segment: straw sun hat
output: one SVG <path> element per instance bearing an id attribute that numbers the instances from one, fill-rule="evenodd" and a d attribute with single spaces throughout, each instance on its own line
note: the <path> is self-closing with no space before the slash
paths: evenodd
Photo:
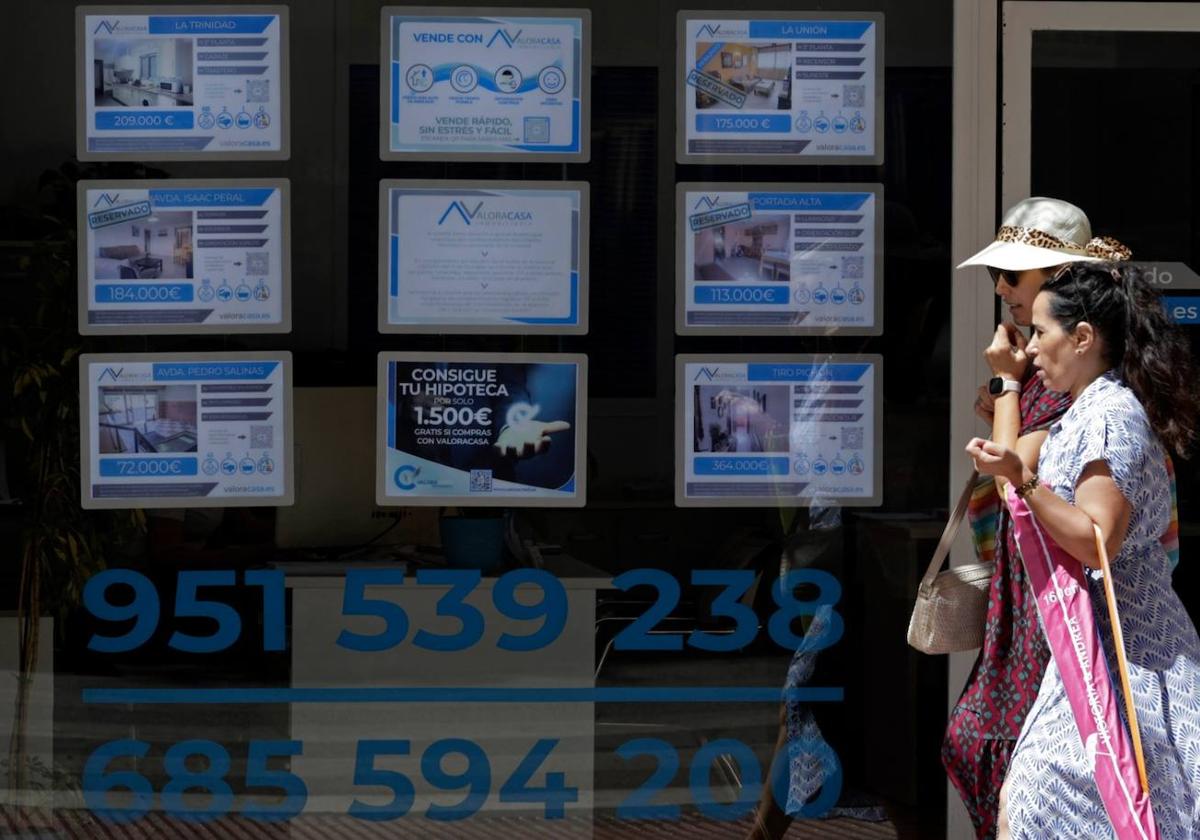
<path id="1" fill-rule="evenodd" d="M 1112 237 L 1093 237 L 1089 220 L 1081 209 L 1065 201 L 1042 197 L 1032 197 L 1019 202 L 1007 211 L 994 241 L 957 267 L 982 266 L 1013 272 L 1056 266 L 1072 262 L 1103 260 L 1128 260 L 1132 255 L 1131 250 Z"/>

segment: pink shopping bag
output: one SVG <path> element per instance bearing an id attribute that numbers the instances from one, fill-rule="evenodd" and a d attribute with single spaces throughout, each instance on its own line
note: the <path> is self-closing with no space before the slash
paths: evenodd
<path id="1" fill-rule="evenodd" d="M 1080 562 L 1063 551 L 1043 530 L 1024 501 L 1018 498 L 1010 485 L 1006 498 L 1012 513 L 1016 539 L 1053 656 L 1061 676 L 1083 744 L 1091 761 L 1097 786 L 1118 840 L 1157 840 L 1160 836 L 1154 821 L 1149 797 L 1140 784 L 1137 761 L 1130 735 L 1119 715 L 1119 697 L 1114 690 L 1094 619 L 1091 597 Z"/>

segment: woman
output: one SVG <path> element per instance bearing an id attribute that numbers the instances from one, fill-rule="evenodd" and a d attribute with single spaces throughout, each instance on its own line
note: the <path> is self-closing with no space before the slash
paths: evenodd
<path id="1" fill-rule="evenodd" d="M 1099 565 L 1092 523 L 1100 527 L 1112 565 L 1113 584 L 1124 631 L 1133 696 L 1144 748 L 1154 817 L 1164 840 L 1200 837 L 1200 637 L 1171 586 L 1171 561 L 1161 539 L 1170 522 L 1171 498 L 1165 448 L 1183 454 L 1195 440 L 1200 398 L 1186 340 L 1167 318 L 1157 295 L 1135 267 L 1104 263 L 1078 263 L 1046 283 L 1033 303 L 1033 334 L 1026 351 L 1046 388 L 1071 394 L 1073 405 L 1050 430 L 1035 471 L 1011 448 L 976 438 L 966 446 L 981 473 L 1002 478 L 1015 486 L 1043 530 L 1072 557 L 1091 569 Z M 1114 836 L 1059 670 L 1052 659 L 1016 745 L 1001 798 L 1000 836 L 1030 840 L 1047 837 L 1105 838 Z M 1098 608 L 1095 617 L 1111 675 L 1118 674 L 1107 611 Z M 1092 604 L 1104 604 L 1102 584 L 1089 576 Z"/>
<path id="2" fill-rule="evenodd" d="M 969 514 L 982 560 L 995 560 L 982 648 L 961 696 L 950 716 L 942 748 L 942 761 L 971 818 L 979 840 L 996 837 L 999 797 L 1012 749 L 1037 692 L 1049 654 L 1037 622 L 1006 509 L 1001 504 L 996 484 L 989 480 L 977 489 Z M 995 241 L 958 267 L 985 265 L 1013 321 L 1001 323 L 984 354 L 994 379 L 980 388 L 975 411 L 992 426 L 992 440 L 1018 453 L 1026 465 L 1035 465 L 1048 429 L 1070 406 L 1070 395 L 1049 390 L 1042 380 L 1030 374 L 1024 336 L 1016 327 L 1029 327 L 1033 302 L 1046 280 L 1068 263 L 1130 258 L 1130 251 L 1111 239 L 1092 238 L 1089 220 L 1080 208 L 1058 199 L 1033 197 L 1016 204 L 1005 215 Z"/>

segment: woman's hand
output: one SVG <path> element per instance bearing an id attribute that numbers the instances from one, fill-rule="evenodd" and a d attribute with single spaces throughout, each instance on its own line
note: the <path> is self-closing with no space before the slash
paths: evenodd
<path id="1" fill-rule="evenodd" d="M 992 342 L 984 351 L 984 356 L 994 375 L 1022 381 L 1028 369 L 1029 361 L 1025 349 L 1028 341 L 1022 332 L 1011 322 L 1002 322 L 997 328 Z"/>
<path id="2" fill-rule="evenodd" d="M 994 422 L 994 417 L 995 397 L 991 395 L 986 384 L 978 387 L 977 398 L 974 404 L 974 410 L 977 416 L 985 422 L 990 425 Z"/>
<path id="3" fill-rule="evenodd" d="M 1024 482 L 1023 472 L 1024 465 L 1016 452 L 986 439 L 975 437 L 966 445 L 966 452 L 972 458 L 979 473 L 1004 478 L 1016 486 Z"/>

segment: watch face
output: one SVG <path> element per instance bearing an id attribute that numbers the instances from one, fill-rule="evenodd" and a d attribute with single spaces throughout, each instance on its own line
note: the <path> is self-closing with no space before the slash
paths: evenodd
<path id="1" fill-rule="evenodd" d="M 992 377 L 988 383 L 988 390 L 991 395 L 997 396 L 1009 391 L 1018 392 L 1020 391 L 1019 383 L 1014 380 L 1005 379 L 1004 377 Z"/>

